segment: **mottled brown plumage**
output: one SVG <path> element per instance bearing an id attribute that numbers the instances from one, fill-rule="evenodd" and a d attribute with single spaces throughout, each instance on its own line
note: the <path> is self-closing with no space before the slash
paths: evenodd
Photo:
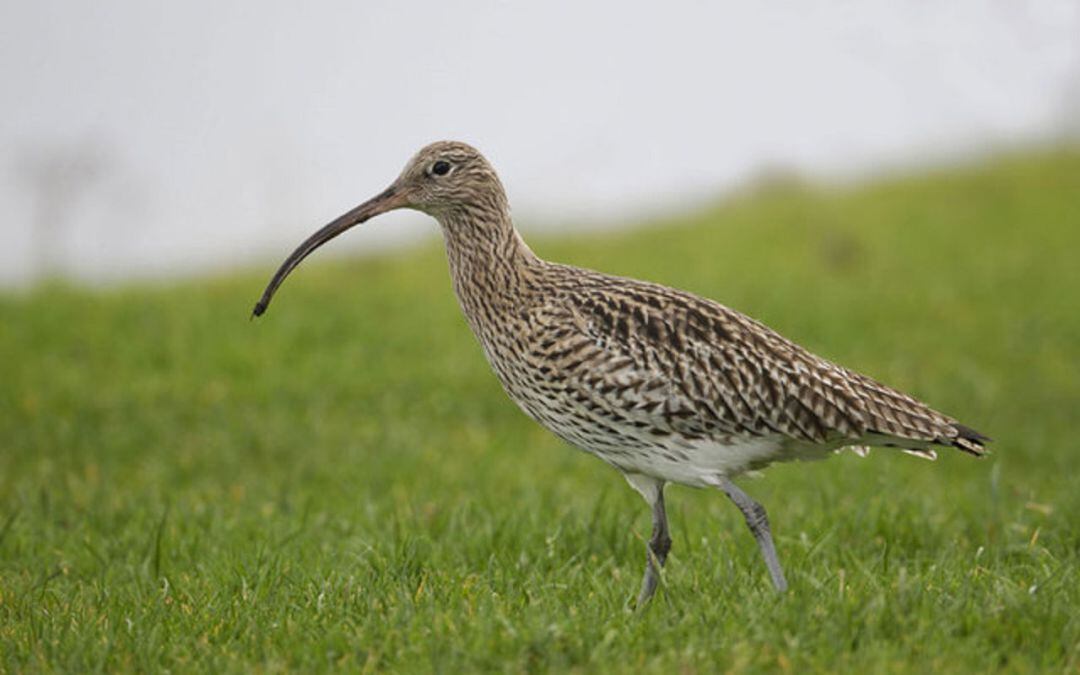
<path id="1" fill-rule="evenodd" d="M 563 439 L 617 467 L 653 507 L 654 530 L 639 602 L 651 597 L 670 544 L 663 499 L 665 482 L 722 488 L 742 510 L 763 551 L 776 587 L 785 588 L 763 508 L 730 482 L 729 478 L 777 461 L 818 458 L 843 447 L 892 446 L 933 459 L 932 446 L 951 446 L 975 455 L 983 454 L 985 437 L 903 393 L 812 354 L 753 319 L 710 300 L 664 286 L 544 261 L 532 252 L 513 227 L 504 190 L 492 167 L 475 149 L 459 142 L 438 142 L 423 148 L 389 189 L 312 235 L 282 266 L 254 310 L 261 315 L 282 279 L 312 250 L 352 226 L 389 209 L 407 207 L 434 215 L 443 229 L 453 285 L 465 317 L 508 395 L 530 416 Z"/>

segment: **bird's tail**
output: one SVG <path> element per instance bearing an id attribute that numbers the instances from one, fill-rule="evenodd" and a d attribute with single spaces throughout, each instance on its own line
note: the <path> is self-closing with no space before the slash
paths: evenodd
<path id="1" fill-rule="evenodd" d="M 984 456 L 990 452 L 984 446 L 992 439 L 964 425 L 950 421 L 936 437 L 913 438 L 879 433 L 872 433 L 860 439 L 857 444 L 845 445 L 836 451 L 849 450 L 862 457 L 866 457 L 871 446 L 876 446 L 896 448 L 908 454 L 932 461 L 938 457 L 932 446 L 942 446 L 953 447 L 978 457 Z"/>
<path id="2" fill-rule="evenodd" d="M 988 452 L 984 444 L 991 441 L 992 439 L 982 434 L 967 426 L 954 422 L 951 426 L 955 429 L 957 436 L 951 440 L 950 445 L 975 456 L 985 456 Z"/>

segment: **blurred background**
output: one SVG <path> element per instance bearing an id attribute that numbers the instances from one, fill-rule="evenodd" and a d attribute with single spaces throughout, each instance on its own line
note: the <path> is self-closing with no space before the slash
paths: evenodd
<path id="1" fill-rule="evenodd" d="M 1016 3 L 810 2 L 797 7 L 681 0 L 661 5 L 607 1 L 574 6 L 470 0 L 458 3 L 328 1 L 302 6 L 288 2 L 84 3 L 44 0 L 0 4 L 0 214 L 0 284 L 12 288 L 49 275 L 89 281 L 178 274 L 275 261 L 312 229 L 387 185 L 419 146 L 442 137 L 470 141 L 488 155 L 505 178 L 518 219 L 528 229 L 619 226 L 698 206 L 763 175 L 798 174 L 826 181 L 862 180 L 877 172 L 955 161 L 1022 144 L 1080 134 L 1080 4 L 1067 0 Z M 334 245 L 334 252 L 378 250 L 438 232 L 417 216 L 397 214 Z"/>

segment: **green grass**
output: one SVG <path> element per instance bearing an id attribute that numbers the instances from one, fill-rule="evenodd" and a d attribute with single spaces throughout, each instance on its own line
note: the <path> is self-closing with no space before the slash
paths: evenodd
<path id="1" fill-rule="evenodd" d="M 774 467 L 743 485 L 769 508 L 791 590 L 778 597 L 737 510 L 719 492 L 669 489 L 674 548 L 657 600 L 642 614 L 632 611 L 650 521 L 644 504 L 611 468 L 548 435 L 508 403 L 459 315 L 440 248 L 363 261 L 311 261 L 289 280 L 265 319 L 249 323 L 247 315 L 274 263 L 241 276 L 93 292 L 56 286 L 0 299 L 0 670 L 188 670 L 601 671 L 1079 671 L 1080 660 L 1080 498 L 1076 425 L 1080 400 L 1080 154 L 1065 151 L 1021 156 L 836 193 L 793 187 L 762 190 L 659 228 L 533 242 L 543 256 L 692 289 L 749 313 L 821 354 L 906 389 L 996 439 L 989 461 L 945 451 L 934 464 L 889 451 Z"/>

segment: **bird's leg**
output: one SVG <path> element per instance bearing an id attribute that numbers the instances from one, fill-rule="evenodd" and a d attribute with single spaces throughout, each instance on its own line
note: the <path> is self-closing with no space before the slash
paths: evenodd
<path id="1" fill-rule="evenodd" d="M 670 538 L 663 495 L 664 481 L 637 474 L 626 474 L 627 481 L 650 503 L 652 511 L 652 533 L 646 549 L 646 565 L 641 587 L 637 602 L 639 608 L 644 606 L 652 597 L 660 580 L 660 570 L 664 565 L 672 543 Z"/>
<path id="2" fill-rule="evenodd" d="M 664 565 L 672 543 L 669 533 L 663 494 L 662 483 L 657 492 L 658 496 L 652 507 L 652 534 L 647 546 L 646 557 L 646 566 L 637 603 L 639 608 L 649 601 L 653 595 L 660 579 L 660 570 Z"/>
<path id="3" fill-rule="evenodd" d="M 780 565 L 772 537 L 765 508 L 759 503 L 753 499 L 727 478 L 722 478 L 721 488 L 742 512 L 749 528 L 757 541 L 766 563 L 773 583 L 777 590 L 783 593 L 787 588 L 787 583 Z"/>

